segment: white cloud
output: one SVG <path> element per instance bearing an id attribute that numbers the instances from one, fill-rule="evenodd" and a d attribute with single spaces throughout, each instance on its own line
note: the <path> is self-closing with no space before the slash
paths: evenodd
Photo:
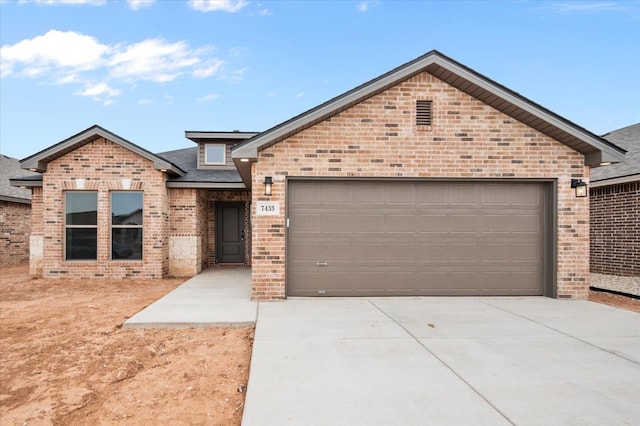
<path id="1" fill-rule="evenodd" d="M 302 98 L 305 94 L 304 92 L 300 92 L 298 93 L 293 97 L 298 98 Z"/>
<path id="2" fill-rule="evenodd" d="M 71 73 L 78 71 L 95 69 L 101 65 L 106 54 L 110 51 L 110 47 L 100 43 L 93 37 L 70 31 L 66 32 L 51 30 L 45 34 L 31 39 L 23 40 L 13 45 L 5 45 L 0 48 L 0 59 L 3 76 L 14 73 L 16 68 L 21 67 L 19 73 L 33 77 L 52 69 L 64 74 Z"/>
<path id="3" fill-rule="evenodd" d="M 130 9 L 136 11 L 142 8 L 150 7 L 157 0 L 127 0 Z"/>
<path id="4" fill-rule="evenodd" d="M 158 83 L 163 83 L 174 80 L 186 70 L 202 62 L 197 52 L 190 48 L 186 42 L 182 41 L 169 43 L 159 38 L 142 41 L 125 47 L 115 54 L 109 62 L 110 71 L 113 76 L 120 78 L 137 79 L 150 81 Z"/>
<path id="5" fill-rule="evenodd" d="M 361 12 L 366 12 L 370 9 L 377 6 L 380 2 L 376 0 L 364 0 L 366 1 L 362 1 L 356 5 L 357 9 Z"/>
<path id="6" fill-rule="evenodd" d="M 195 69 L 192 73 L 193 77 L 201 79 L 202 78 L 206 78 L 211 76 L 218 72 L 225 62 L 215 57 L 211 62 L 207 64 L 202 64 L 205 66 Z"/>
<path id="7" fill-rule="evenodd" d="M 37 79 L 47 84 L 80 86 L 74 94 L 90 97 L 100 101 L 118 96 L 123 92 L 133 90 L 141 80 L 156 83 L 167 83 L 183 75 L 201 79 L 220 74 L 226 61 L 211 54 L 215 50 L 212 46 L 192 47 L 185 41 L 170 42 L 161 38 L 148 39 L 133 43 L 103 44 L 94 37 L 70 31 L 66 32 L 51 30 L 45 34 L 13 44 L 0 46 L 0 78 L 17 77 Z M 240 79 L 244 70 L 230 71 L 235 79 Z"/>
<path id="8" fill-rule="evenodd" d="M 613 10 L 620 10 L 621 6 L 614 2 L 600 2 L 578 1 L 573 2 L 563 2 L 550 4 L 551 8 L 559 12 L 569 13 L 576 12 L 597 12 Z"/>
<path id="9" fill-rule="evenodd" d="M 217 99 L 221 96 L 218 94 L 214 93 L 201 97 L 197 98 L 196 101 L 202 103 L 212 101 Z"/>
<path id="10" fill-rule="evenodd" d="M 112 88 L 105 82 L 94 84 L 88 84 L 84 90 L 78 91 L 74 94 L 81 96 L 87 97 L 91 97 L 94 101 L 101 102 L 106 106 L 110 105 L 114 102 L 112 98 L 120 95 L 121 91 L 117 89 Z"/>
<path id="11" fill-rule="evenodd" d="M 90 85 L 85 88 L 85 90 L 77 92 L 78 95 L 83 96 L 88 96 L 97 97 L 101 96 L 112 97 L 120 95 L 120 90 L 111 87 L 106 83 L 102 82 L 96 84 Z"/>
<path id="12" fill-rule="evenodd" d="M 237 12 L 243 8 L 248 5 L 248 1 L 244 0 L 189 0 L 189 6 L 193 9 L 202 12 L 223 11 L 232 13 Z"/>
<path id="13" fill-rule="evenodd" d="M 29 3 L 34 3 L 42 5 L 69 5 L 73 6 L 80 5 L 86 5 L 101 6 L 106 4 L 106 0 L 19 0 L 18 4 Z"/>
<path id="14" fill-rule="evenodd" d="M 140 99 L 137 103 L 140 105 L 150 105 L 154 102 L 150 99 Z"/>

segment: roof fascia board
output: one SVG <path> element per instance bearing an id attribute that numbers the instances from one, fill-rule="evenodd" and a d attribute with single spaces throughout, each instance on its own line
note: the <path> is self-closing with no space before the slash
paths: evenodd
<path id="1" fill-rule="evenodd" d="M 166 188 L 187 188 L 210 189 L 234 189 L 243 190 L 247 189 L 244 183 L 239 182 L 237 183 L 227 183 L 205 182 L 193 182 L 171 181 L 166 181 Z"/>
<path id="2" fill-rule="evenodd" d="M 32 201 L 28 199 L 16 197 L 1 195 L 0 196 L 0 201 L 12 202 L 15 203 L 26 204 L 31 205 Z"/>
<path id="3" fill-rule="evenodd" d="M 593 188 L 601 187 L 606 186 L 617 184 L 627 183 L 631 182 L 640 181 L 640 174 L 633 174 L 627 176 L 612 178 L 595 181 L 591 181 L 589 185 Z"/>
<path id="4" fill-rule="evenodd" d="M 223 140 L 246 140 L 255 136 L 259 134 L 259 132 L 227 132 L 205 131 L 185 131 L 185 137 L 197 143 L 208 140 L 216 141 Z"/>
<path id="5" fill-rule="evenodd" d="M 95 125 L 84 131 L 38 153 L 24 159 L 20 161 L 21 167 L 29 170 L 43 172 L 47 171 L 47 158 L 54 156 L 58 153 L 84 145 L 84 142 L 98 136 L 106 139 L 123 147 L 152 162 L 155 169 L 168 172 L 177 175 L 182 176 L 186 173 L 177 166 L 154 154 L 106 130 L 99 126 Z"/>
<path id="6" fill-rule="evenodd" d="M 10 181 L 10 185 L 16 187 L 42 187 L 43 185 L 43 181 L 41 180 L 26 180 L 18 178 L 14 178 L 9 180 Z"/>
<path id="7" fill-rule="evenodd" d="M 488 81 L 475 73 L 470 71 L 451 61 L 441 57 L 436 57 L 434 63 L 441 66 L 463 78 L 471 82 L 522 109 L 530 113 L 539 117 L 550 124 L 586 142 L 607 154 L 609 159 L 616 162 L 625 160 L 625 154 L 605 144 L 588 134 L 539 108 L 528 101 L 519 97 Z"/>

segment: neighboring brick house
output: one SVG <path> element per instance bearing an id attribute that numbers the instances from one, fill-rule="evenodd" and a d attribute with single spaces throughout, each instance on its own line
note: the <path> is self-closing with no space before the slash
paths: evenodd
<path id="1" fill-rule="evenodd" d="M 605 134 L 603 138 L 627 150 L 626 161 L 592 170 L 590 189 L 591 232 L 591 269 L 592 273 L 630 277 L 640 277 L 640 123 Z"/>
<path id="2" fill-rule="evenodd" d="M 272 300 L 301 295 L 543 295 L 553 297 L 586 298 L 589 285 L 589 199 L 576 197 L 571 180 L 589 180 L 589 167 L 624 160 L 624 150 L 434 50 L 263 133 L 185 132 L 198 146 L 155 155 L 97 125 L 22 161 L 22 167 L 43 173 L 41 182 L 33 182 L 32 272 L 49 277 L 141 276 L 192 275 L 217 263 L 252 264 L 253 299 Z M 143 220 L 121 220 L 140 211 Z"/>
<path id="3" fill-rule="evenodd" d="M 29 239 L 31 220 L 31 191 L 11 186 L 9 179 L 33 174 L 22 169 L 17 159 L 0 154 L 0 266 L 24 263 L 29 260 Z"/>

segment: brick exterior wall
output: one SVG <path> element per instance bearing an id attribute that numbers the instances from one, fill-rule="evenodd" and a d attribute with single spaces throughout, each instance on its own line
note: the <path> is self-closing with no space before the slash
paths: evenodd
<path id="1" fill-rule="evenodd" d="M 281 209 L 279 216 L 253 216 L 252 283 L 254 300 L 277 300 L 285 297 L 286 273 L 285 269 L 286 253 L 285 220 L 287 216 L 285 186 L 287 176 L 304 177 L 329 176 L 333 177 L 440 178 L 478 178 L 493 179 L 540 178 L 557 179 L 557 292 L 559 297 L 586 299 L 589 285 L 589 198 L 576 198 L 569 184 L 572 178 L 588 179 L 588 169 L 581 154 L 505 115 L 426 73 L 422 73 L 260 152 L 259 161 L 251 165 L 254 188 L 262 188 L 265 175 L 274 178 L 273 195 L 265 198 L 261 191 L 253 191 L 253 206 L 260 200 L 279 201 Z M 433 126 L 416 126 L 415 106 L 417 100 L 433 100 Z"/>
<path id="2" fill-rule="evenodd" d="M 173 188 L 169 190 L 170 244 L 170 251 L 169 274 L 173 276 L 192 276 L 198 273 L 207 266 L 206 261 L 206 248 L 208 244 L 208 235 L 206 226 L 207 208 L 206 191 L 187 188 Z"/>
<path id="3" fill-rule="evenodd" d="M 98 277 L 121 278 L 160 278 L 168 275 L 169 267 L 169 202 L 165 183 L 167 178 L 166 174 L 154 169 L 152 162 L 106 139 L 99 138 L 49 163 L 47 170 L 43 175 L 43 186 L 41 191 L 33 190 L 33 226 L 32 231 L 31 272 L 49 278 L 89 278 Z M 98 192 L 98 242 L 97 261 L 66 261 L 64 253 L 64 192 L 79 189 Z M 115 190 L 135 190 L 144 192 L 143 243 L 143 261 L 125 260 L 111 261 L 111 227 L 110 192 Z M 41 240 L 41 249 L 37 246 Z"/>
<path id="4" fill-rule="evenodd" d="M 590 189 L 591 231 L 591 250 L 590 254 L 591 266 L 591 272 L 605 274 L 624 276 L 640 276 L 640 181 L 599 187 Z"/>
<path id="5" fill-rule="evenodd" d="M 27 262 L 29 259 L 29 241 L 31 229 L 31 205 L 6 201 L 0 201 L 0 266 L 12 265 Z"/>

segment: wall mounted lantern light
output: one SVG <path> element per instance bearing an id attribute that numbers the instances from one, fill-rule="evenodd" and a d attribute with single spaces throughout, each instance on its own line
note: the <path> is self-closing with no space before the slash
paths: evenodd
<path id="1" fill-rule="evenodd" d="M 585 182 L 580 179 L 572 179 L 571 182 L 571 188 L 574 188 L 576 197 L 586 197 L 587 195 L 587 186 L 586 182 Z"/>
<path id="2" fill-rule="evenodd" d="M 272 194 L 272 187 L 273 183 L 272 178 L 271 176 L 265 176 L 264 183 L 265 187 L 265 191 L 264 195 L 267 196 L 271 196 Z"/>

